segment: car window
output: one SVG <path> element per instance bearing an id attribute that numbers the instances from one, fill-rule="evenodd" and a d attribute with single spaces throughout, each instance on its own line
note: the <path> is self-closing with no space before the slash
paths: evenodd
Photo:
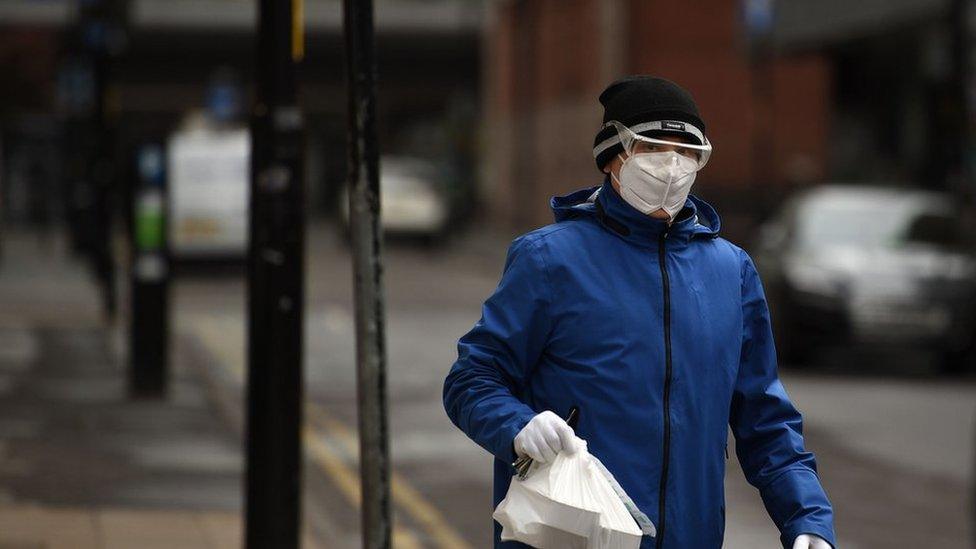
<path id="1" fill-rule="evenodd" d="M 896 239 L 905 223 L 904 214 L 893 210 L 884 204 L 871 203 L 857 200 L 848 202 L 837 200 L 806 204 L 798 210 L 796 238 L 803 244 L 836 244 L 862 247 L 881 246 L 893 243 Z"/>
<path id="2" fill-rule="evenodd" d="M 959 247 L 965 245 L 966 236 L 960 220 L 948 202 L 912 197 L 840 195 L 809 201 L 799 207 L 797 214 L 796 237 L 802 244 L 811 245 L 835 244 L 858 247 L 893 247 L 911 243 L 922 243 L 943 247 Z"/>
<path id="3" fill-rule="evenodd" d="M 414 177 L 427 180 L 435 180 L 439 178 L 438 168 L 435 164 L 418 159 L 402 157 L 384 157 L 381 162 L 381 173 L 386 176 L 403 177 Z"/>
<path id="4" fill-rule="evenodd" d="M 951 214 L 932 212 L 922 212 L 911 219 L 903 236 L 903 242 L 928 244 L 946 248 L 966 248 L 969 243 L 960 217 Z"/>

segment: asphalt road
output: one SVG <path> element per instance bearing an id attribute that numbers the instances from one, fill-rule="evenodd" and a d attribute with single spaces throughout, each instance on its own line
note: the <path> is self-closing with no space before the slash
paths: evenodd
<path id="1" fill-rule="evenodd" d="M 783 367 L 784 383 L 804 415 L 808 447 L 818 454 L 821 476 L 836 509 L 841 548 L 960 548 L 972 544 L 973 438 L 976 434 L 976 382 L 973 378 L 947 379 L 906 370 L 888 360 L 842 356 L 830 369 L 798 372 Z M 498 281 L 507 244 L 506 238 L 484 233 L 450 242 L 446 247 L 389 246 L 386 258 L 390 408 L 399 547 L 487 547 L 490 539 L 490 456 L 455 429 L 444 414 L 440 398 L 443 379 L 456 356 L 455 341 L 478 319 L 481 303 Z M 306 367 L 313 428 L 307 432 L 306 483 L 309 491 L 308 520 L 339 548 L 358 544 L 355 409 L 354 330 L 350 295 L 352 282 L 348 252 L 325 227 L 315 227 L 309 240 Z M 226 392 L 238 391 L 243 380 L 244 286 L 238 278 L 212 275 L 182 277 L 175 286 L 174 311 L 181 334 L 196 341 L 220 371 Z M 755 490 L 745 483 L 733 454 L 727 471 L 727 547 L 778 548 L 778 534 L 767 517 Z"/>

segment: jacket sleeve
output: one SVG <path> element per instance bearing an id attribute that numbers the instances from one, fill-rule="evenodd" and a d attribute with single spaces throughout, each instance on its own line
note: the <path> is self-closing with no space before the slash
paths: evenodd
<path id="1" fill-rule="evenodd" d="M 509 250 L 502 278 L 497 288 L 483 305 L 481 319 L 458 341 L 458 357 L 444 382 L 443 399 L 445 409 L 452 422 L 477 443 L 503 461 L 511 464 L 515 459 L 513 438 L 536 413 L 521 400 L 527 378 L 543 351 L 550 328 L 548 312 L 551 292 L 544 263 L 535 243 L 523 237 L 515 240 Z"/>
<path id="2" fill-rule="evenodd" d="M 736 453 L 748 481 L 759 490 L 767 511 L 781 533 L 781 540 L 785 548 L 790 549 L 796 537 L 804 533 L 817 535 L 836 547 L 832 507 L 820 483 L 813 454 L 804 449 L 801 415 L 792 404 L 777 374 L 777 363 L 769 312 L 761 282 L 752 260 L 746 253 L 740 250 L 742 258 L 742 297 L 743 329 L 739 369 L 730 409 L 730 425 L 736 440 Z"/>

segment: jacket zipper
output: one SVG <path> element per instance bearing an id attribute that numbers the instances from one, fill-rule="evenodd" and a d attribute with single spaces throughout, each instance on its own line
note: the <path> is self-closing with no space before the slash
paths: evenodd
<path id="1" fill-rule="evenodd" d="M 665 351 L 665 380 L 663 398 L 664 426 L 663 439 L 663 459 L 660 483 L 659 500 L 659 512 L 656 545 L 657 549 L 662 549 L 665 530 L 665 510 L 670 451 L 670 390 L 672 374 L 672 359 L 670 325 L 670 285 L 666 265 L 666 240 L 669 232 L 665 231 L 661 235 L 659 242 L 659 263 L 662 276 L 664 305 L 663 317 L 664 325 Z"/>

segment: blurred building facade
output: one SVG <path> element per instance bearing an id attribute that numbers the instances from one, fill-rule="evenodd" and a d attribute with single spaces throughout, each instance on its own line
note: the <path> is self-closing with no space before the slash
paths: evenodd
<path id="1" fill-rule="evenodd" d="M 830 63 L 833 83 L 829 98 L 832 112 L 828 151 L 828 176 L 839 181 L 869 181 L 951 191 L 970 199 L 974 196 L 973 172 L 964 166 L 964 158 L 972 156 L 973 107 L 976 91 L 972 74 L 974 13 L 971 0 L 867 0 L 853 3 L 834 0 L 778 2 L 777 19 L 772 38 L 777 55 L 786 56 L 808 53 L 817 53 Z"/>
<path id="2" fill-rule="evenodd" d="M 483 186 L 492 216 L 510 227 L 522 229 L 550 222 L 547 197 L 602 181 L 591 156 L 593 137 L 603 121 L 598 95 L 609 82 L 626 74 L 647 73 L 670 78 L 693 92 L 716 150 L 694 191 L 720 207 L 728 234 L 745 236 L 750 226 L 791 190 L 829 180 L 863 181 L 945 188 L 962 118 L 954 67 L 952 7 L 948 0 L 790 1 L 707 0 L 680 3 L 663 0 L 504 0 L 492 3 L 485 21 L 484 103 L 486 138 Z M 765 28 L 747 8 L 757 5 L 773 8 Z"/>
<path id="3" fill-rule="evenodd" d="M 694 93 L 716 151 L 699 180 L 697 192 L 722 198 L 754 193 L 761 177 L 807 184 L 825 176 L 831 68 L 819 53 L 804 54 L 760 64 L 750 57 L 748 41 L 741 31 L 739 3 L 731 0 L 706 0 L 689 4 L 655 0 L 534 0 L 496 3 L 488 19 L 485 106 L 488 139 L 486 173 L 492 212 L 519 228 L 548 222 L 547 196 L 602 181 L 591 154 L 594 136 L 602 123 L 602 109 L 596 97 L 609 82 L 626 74 L 647 73 L 670 78 Z"/>
<path id="4" fill-rule="evenodd" d="M 257 11 L 257 0 L 100 0 L 123 6 L 122 34 L 108 68 L 108 93 L 104 104 L 113 128 L 117 129 L 118 157 L 125 162 L 136 144 L 147 141 L 164 142 L 174 129 L 208 109 L 215 81 L 228 80 L 240 87 L 242 107 L 236 121 L 245 125 L 254 52 L 254 29 Z M 460 129 L 472 126 L 477 115 L 480 72 L 478 68 L 482 10 L 480 3 L 461 0 L 378 0 L 376 10 L 379 127 L 384 152 L 430 155 L 465 165 L 473 165 L 473 144 L 451 139 Z M 83 94 L 85 78 L 77 78 L 79 53 L 71 38 L 78 23 L 81 0 L 0 0 L 0 68 L 5 76 L 0 83 L 0 142 L 6 143 L 7 160 L 0 165 L 10 184 L 28 180 L 15 165 L 37 163 L 35 154 L 27 160 L 12 159 L 13 148 L 25 142 L 23 134 L 43 121 L 56 142 L 72 109 L 71 98 Z M 334 211 L 337 193 L 345 178 L 346 106 L 341 0 L 306 0 L 304 14 L 306 36 L 304 61 L 301 66 L 302 100 L 308 127 L 308 178 L 313 211 Z M 43 161 L 52 167 L 65 162 L 50 156 Z M 9 187 L 5 191 L 18 196 L 19 190 Z M 91 110 L 90 100 L 79 109 Z"/>
<path id="5" fill-rule="evenodd" d="M 969 27 L 952 20 L 959 0 L 705 0 L 681 3 L 656 0 L 377 0 L 380 130 L 384 152 L 451 158 L 464 185 L 471 186 L 476 170 L 489 221 L 509 229 L 524 229 L 550 221 L 547 197 L 602 181 L 591 157 L 592 139 L 601 123 L 600 91 L 611 81 L 626 74 L 651 73 L 670 78 L 691 90 L 698 100 L 716 150 L 695 191 L 721 208 L 728 235 L 744 232 L 792 189 L 827 181 L 866 180 L 941 188 L 959 171 L 959 136 L 966 128 L 958 33 Z M 111 64 L 106 109 L 118 133 L 119 154 L 138 141 L 165 138 L 190 111 L 206 107 L 208 91 L 221 70 L 246 90 L 253 54 L 254 0 L 111 0 L 125 6 L 125 41 Z M 6 154 L 0 176 L 6 175 L 5 208 L 31 203 L 24 182 L 47 178 L 49 188 L 59 189 L 69 164 L 55 158 L 60 125 L 73 108 L 70 98 L 85 86 L 72 79 L 73 48 L 69 38 L 80 0 L 0 0 L 0 141 Z M 345 173 L 345 99 L 340 0 L 306 0 L 307 47 L 302 76 L 309 131 L 309 175 L 311 196 L 320 210 L 332 207 Z M 765 27 L 746 14 L 750 4 L 775 8 Z"/>

